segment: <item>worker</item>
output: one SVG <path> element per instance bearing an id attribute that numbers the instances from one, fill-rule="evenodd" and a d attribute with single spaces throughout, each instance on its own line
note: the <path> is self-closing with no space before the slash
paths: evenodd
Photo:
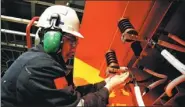
<path id="1" fill-rule="evenodd" d="M 70 57 L 74 56 L 75 49 L 78 43 L 78 39 L 83 37 L 79 32 L 79 27 L 80 23 L 76 13 L 72 8 L 65 6 L 60 5 L 56 5 L 47 8 L 41 15 L 37 24 L 39 28 L 38 34 L 41 39 L 40 44 L 30 49 L 17 58 L 15 61 L 5 73 L 1 81 L 1 103 L 2 107 L 74 107 L 78 106 L 93 107 L 104 107 L 108 104 L 108 100 L 109 94 L 115 87 L 125 82 L 128 77 L 129 73 L 124 73 L 106 78 L 104 81 L 94 84 L 90 84 L 83 86 L 76 87 L 69 83 L 70 80 L 68 78 L 69 73 L 66 67 L 66 62 Z"/>

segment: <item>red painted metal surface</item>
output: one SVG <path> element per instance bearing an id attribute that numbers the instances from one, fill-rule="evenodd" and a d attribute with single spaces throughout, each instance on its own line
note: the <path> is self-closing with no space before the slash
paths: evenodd
<path id="1" fill-rule="evenodd" d="M 104 76 L 106 66 L 105 59 L 105 54 L 107 50 L 111 48 L 115 50 L 118 58 L 118 60 L 121 66 L 126 66 L 130 60 L 133 55 L 133 53 L 131 49 L 130 48 L 130 43 L 125 43 L 124 45 L 121 41 L 121 34 L 117 26 L 118 21 L 123 17 L 125 17 L 129 18 L 131 22 L 138 32 L 141 28 L 148 14 L 148 13 L 153 5 L 153 1 L 86 1 L 85 9 L 84 10 L 84 14 L 81 27 L 81 32 L 84 36 L 85 38 L 81 40 L 77 49 L 77 52 L 76 57 L 78 58 L 101 71 L 101 76 Z"/>
<path id="2" fill-rule="evenodd" d="M 106 67 L 105 56 L 106 52 L 110 49 L 114 49 L 116 53 L 118 61 L 120 66 L 127 66 L 128 62 L 129 62 L 133 55 L 133 53 L 130 47 L 131 43 L 127 43 L 123 44 L 121 40 L 121 33 L 119 30 L 117 25 L 119 20 L 124 17 L 128 17 L 130 21 L 139 33 L 146 19 L 148 14 L 153 6 L 154 2 L 150 0 L 146 1 L 86 1 L 83 19 L 82 18 L 81 32 L 85 38 L 79 40 L 79 45 L 77 48 L 76 57 L 84 62 L 97 69 L 100 71 L 100 75 L 101 77 L 105 77 L 105 71 Z M 135 105 L 135 101 L 132 96 L 132 92 L 127 96 L 123 95 L 120 90 L 115 90 L 115 97 L 109 99 L 110 103 L 109 105 L 114 106 L 119 106 L 113 104 L 126 104 L 126 106 L 133 106 Z"/>

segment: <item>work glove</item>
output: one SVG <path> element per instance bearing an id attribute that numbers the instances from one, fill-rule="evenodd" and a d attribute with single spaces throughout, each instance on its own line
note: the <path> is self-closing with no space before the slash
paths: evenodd
<path id="1" fill-rule="evenodd" d="M 113 75 L 112 75 L 105 79 L 106 85 L 105 86 L 109 91 L 109 92 L 113 90 L 113 89 L 117 87 L 121 84 L 125 84 L 125 83 L 129 76 L 129 72 L 123 72 L 125 73 L 121 73 Z"/>

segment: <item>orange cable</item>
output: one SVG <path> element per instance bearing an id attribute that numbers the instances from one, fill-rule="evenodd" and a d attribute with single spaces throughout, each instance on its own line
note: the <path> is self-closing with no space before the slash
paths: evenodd
<path id="1" fill-rule="evenodd" d="M 172 39 L 182 45 L 185 46 L 185 41 L 176 36 L 172 34 L 169 34 L 168 37 Z"/>

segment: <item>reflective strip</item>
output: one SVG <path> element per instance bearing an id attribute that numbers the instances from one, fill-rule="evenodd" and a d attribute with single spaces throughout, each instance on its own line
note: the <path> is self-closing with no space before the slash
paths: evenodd
<path id="1" fill-rule="evenodd" d="M 84 99 L 81 99 L 78 104 L 77 107 L 84 107 Z"/>

